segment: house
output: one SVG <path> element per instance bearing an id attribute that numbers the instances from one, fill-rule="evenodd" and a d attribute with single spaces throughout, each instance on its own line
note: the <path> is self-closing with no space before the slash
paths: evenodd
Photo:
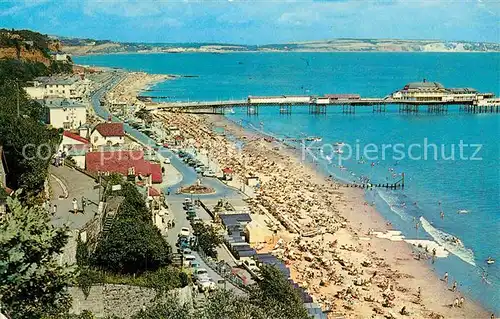
<path id="1" fill-rule="evenodd" d="M 95 173 L 117 173 L 129 177 L 139 178 L 146 181 L 146 184 L 149 185 L 162 182 L 162 177 L 161 165 L 157 163 L 152 163 L 144 159 L 144 151 L 104 151 L 102 152 L 90 152 L 86 154 L 85 161 L 85 166 L 87 171 Z"/>
<path id="2" fill-rule="evenodd" d="M 92 145 L 96 147 L 103 146 L 111 146 L 124 144 L 124 140 L 125 134 L 123 123 L 113 123 L 108 122 L 104 123 L 101 123 L 96 126 L 91 134 L 90 139 Z"/>
<path id="3" fill-rule="evenodd" d="M 87 121 L 87 104 L 82 103 L 77 101 L 64 98 L 46 98 L 41 103 L 47 107 L 48 111 L 48 123 L 55 128 L 62 128 L 66 130 L 72 129 L 76 129 Z"/>
<path id="4" fill-rule="evenodd" d="M 33 99 L 56 98 L 63 98 L 81 100 L 88 97 L 90 92 L 90 87 L 91 81 L 78 76 L 73 75 L 69 76 L 65 75 L 66 76 L 53 76 L 47 77 L 47 76 L 35 78 L 33 82 L 29 82 L 30 85 L 24 88 L 28 95 Z"/>
<path id="5" fill-rule="evenodd" d="M 90 149 L 90 142 L 86 139 L 77 134 L 73 133 L 69 131 L 64 131 L 62 141 L 59 147 L 59 152 L 64 154 L 69 157 L 75 162 L 76 166 L 82 169 L 85 169 L 85 155 Z"/>

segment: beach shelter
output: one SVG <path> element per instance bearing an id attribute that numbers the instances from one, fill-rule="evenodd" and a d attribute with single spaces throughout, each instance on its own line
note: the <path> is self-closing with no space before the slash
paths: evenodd
<path id="1" fill-rule="evenodd" d="M 227 167 L 222 170 L 223 174 L 223 179 L 226 180 L 232 180 L 232 178 L 233 170 L 231 168 Z"/>

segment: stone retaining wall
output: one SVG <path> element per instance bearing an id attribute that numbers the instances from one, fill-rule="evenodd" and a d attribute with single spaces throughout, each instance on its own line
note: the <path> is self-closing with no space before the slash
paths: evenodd
<path id="1" fill-rule="evenodd" d="M 115 315 L 121 318 L 129 318 L 139 311 L 151 305 L 156 294 L 155 289 L 135 286 L 108 284 L 93 287 L 90 291 L 88 298 L 85 297 L 81 289 L 77 287 L 70 287 L 69 290 L 73 299 L 72 306 L 70 313 L 76 314 L 80 314 L 83 310 L 87 310 L 91 312 L 97 317 L 103 317 Z M 172 290 L 179 295 L 180 302 L 187 302 L 192 305 L 192 289 L 188 286 L 183 288 Z"/>

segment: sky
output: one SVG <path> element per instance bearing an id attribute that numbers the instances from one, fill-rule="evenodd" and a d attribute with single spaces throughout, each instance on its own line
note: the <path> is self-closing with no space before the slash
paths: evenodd
<path id="1" fill-rule="evenodd" d="M 460 40 L 484 42 L 500 42 L 500 0 L 279 0 L 121 0 L 0 0 L 0 27 L 31 29 L 45 34 L 126 42 L 142 42 L 179 43 L 196 42 L 251 44 L 262 44 L 283 43 L 340 38 L 371 38 Z"/>

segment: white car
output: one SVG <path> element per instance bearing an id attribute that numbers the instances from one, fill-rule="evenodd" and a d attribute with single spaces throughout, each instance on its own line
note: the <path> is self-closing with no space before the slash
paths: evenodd
<path id="1" fill-rule="evenodd" d="M 214 177 L 216 176 L 214 172 L 211 170 L 207 170 L 203 172 L 203 176 L 208 177 Z"/>
<path id="2" fill-rule="evenodd" d="M 179 236 L 182 236 L 189 237 L 190 233 L 190 232 L 189 228 L 185 227 L 182 227 L 180 231 Z"/>
<path id="3" fill-rule="evenodd" d="M 171 164 L 171 160 L 169 158 L 165 158 L 163 162 L 165 164 Z"/>
<path id="4" fill-rule="evenodd" d="M 211 278 L 205 277 L 207 278 L 199 279 L 201 280 L 197 283 L 199 291 L 201 292 L 208 291 L 213 291 L 217 289 L 217 286 L 215 282 L 210 279 Z"/>

